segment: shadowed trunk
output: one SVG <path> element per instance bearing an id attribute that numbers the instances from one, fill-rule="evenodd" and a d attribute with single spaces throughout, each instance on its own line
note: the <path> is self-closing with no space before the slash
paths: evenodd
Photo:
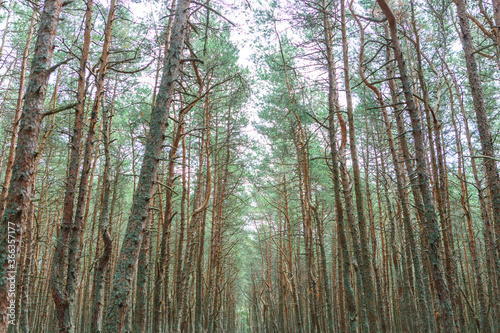
<path id="1" fill-rule="evenodd" d="M 38 153 L 38 142 L 43 114 L 43 106 L 46 96 L 48 79 L 54 68 L 50 68 L 63 0 L 46 0 L 40 20 L 40 25 L 35 46 L 35 53 L 32 61 L 31 70 L 24 99 L 24 105 L 21 114 L 18 141 L 16 148 L 11 180 L 9 186 L 8 194 L 0 228 L 0 301 L 0 333 L 6 332 L 8 324 L 8 312 L 7 308 L 14 299 L 8 294 L 9 285 L 14 283 L 20 252 L 20 241 L 28 218 L 30 202 L 33 196 L 33 180 L 35 176 L 35 163 Z"/>

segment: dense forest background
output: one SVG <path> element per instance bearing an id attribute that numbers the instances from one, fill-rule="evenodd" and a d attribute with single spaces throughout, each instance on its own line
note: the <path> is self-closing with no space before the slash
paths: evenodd
<path id="1" fill-rule="evenodd" d="M 500 121 L 500 0 L 268 0 L 229 1 L 151 0 L 0 0 L 0 263 L 0 332 L 299 332 L 500 332 L 500 179 L 498 174 Z"/>

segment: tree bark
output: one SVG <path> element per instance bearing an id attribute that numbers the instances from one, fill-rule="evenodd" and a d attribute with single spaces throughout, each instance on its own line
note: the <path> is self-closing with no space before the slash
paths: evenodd
<path id="1" fill-rule="evenodd" d="M 151 117 L 151 125 L 138 184 L 134 195 L 132 207 L 125 236 L 117 263 L 111 295 L 109 308 L 107 312 L 103 329 L 107 333 L 123 333 L 125 318 L 128 308 L 133 275 L 136 270 L 141 241 L 149 207 L 154 188 L 158 165 L 164 140 L 164 135 L 167 125 L 168 111 L 171 104 L 175 81 L 178 75 L 187 27 L 190 0 L 184 0 L 178 2 L 173 28 L 172 41 L 167 57 L 166 63 L 157 98 Z"/>
<path id="2" fill-rule="evenodd" d="M 28 31 L 28 35 L 23 53 L 21 65 L 21 71 L 19 81 L 18 97 L 13 122 L 9 151 L 2 190 L 0 198 L 0 216 L 3 216 L 9 186 L 12 174 L 12 169 L 15 156 L 15 152 L 18 136 L 19 126 L 23 102 L 27 64 L 36 18 L 36 11 L 34 10 L 32 14 Z"/>
<path id="3" fill-rule="evenodd" d="M 385 0 L 377 0 L 389 23 L 394 51 L 399 70 L 408 112 L 411 119 L 415 147 L 416 171 L 418 178 L 420 190 L 422 197 L 425 215 L 424 224 L 428 239 L 428 252 L 434 284 L 440 303 L 440 311 L 442 318 L 443 328 L 445 332 L 456 332 L 456 328 L 454 318 L 449 292 L 444 279 L 439 254 L 440 236 L 436 213 L 429 184 L 429 177 L 427 171 L 427 165 L 425 156 L 424 139 L 422 134 L 421 121 L 414 100 L 411 82 L 406 71 L 408 71 L 400 45 L 399 40 L 395 17 Z"/>
<path id="4" fill-rule="evenodd" d="M 462 45 L 464 50 L 468 76 L 476 117 L 477 124 L 482 148 L 482 155 L 487 157 L 484 160 L 485 174 L 491 195 L 491 203 L 493 214 L 494 225 L 497 235 L 496 247 L 500 247 L 500 182 L 499 175 L 495 160 L 494 147 L 490 129 L 490 125 L 484 101 L 482 87 L 477 63 L 475 59 L 473 41 L 467 16 L 465 0 L 454 0 L 457 7 L 457 11 L 461 32 Z M 495 11 L 499 8 L 495 5 Z M 500 15 L 496 12 L 495 15 Z"/>
<path id="5" fill-rule="evenodd" d="M 102 137 L 103 137 L 105 161 L 104 170 L 102 177 L 103 194 L 99 224 L 99 229 L 103 242 L 103 249 L 94 272 L 91 303 L 91 332 L 101 333 L 101 315 L 103 300 L 104 279 L 107 271 L 109 262 L 113 248 L 113 244 L 110 231 L 111 221 L 113 217 L 113 204 L 110 205 L 111 190 L 110 171 L 111 165 L 110 146 L 111 124 L 114 101 L 116 94 L 116 90 L 118 82 L 115 82 L 115 89 L 110 113 L 108 116 L 108 108 L 104 108 L 102 116 L 103 122 Z M 114 191 L 113 202 L 116 198 L 116 188 L 119 175 L 120 163 L 116 168 L 114 184 Z"/>
<path id="6" fill-rule="evenodd" d="M 417 252 L 415 239 L 411 222 L 411 217 L 409 207 L 408 196 L 406 192 L 401 168 L 396 149 L 392 132 L 392 127 L 384 100 L 382 94 L 376 85 L 372 85 L 364 73 L 362 65 L 365 39 L 364 38 L 364 29 L 356 15 L 352 13 L 360 28 L 361 36 L 360 43 L 361 47 L 359 55 L 359 70 L 360 76 L 366 86 L 372 90 L 375 94 L 382 110 L 382 114 L 388 140 L 389 148 L 394 168 L 396 179 L 397 189 L 401 203 L 401 207 L 403 218 L 403 222 L 411 251 L 415 277 L 417 281 L 418 295 L 420 310 L 420 315 L 422 319 L 424 329 L 429 329 L 428 316 L 428 307 L 425 298 L 424 286 L 420 272 L 420 259 Z M 390 55 L 388 53 L 386 59 L 389 59 Z M 392 77 L 389 72 L 389 77 Z"/>
<path id="7" fill-rule="evenodd" d="M 33 196 L 33 184 L 35 163 L 38 152 L 38 142 L 42 120 L 43 106 L 46 97 L 48 80 L 53 69 L 50 68 L 59 18 L 61 11 L 63 0 L 46 0 L 41 18 L 30 75 L 24 99 L 24 104 L 20 120 L 20 125 L 11 180 L 1 225 L 0 234 L 0 333 L 6 332 L 8 324 L 8 306 L 15 301 L 10 295 L 9 288 L 13 286 L 15 281 L 7 282 L 7 278 L 14 279 L 20 252 L 20 243 L 29 212 L 30 203 Z"/>
<path id="8" fill-rule="evenodd" d="M 86 69 L 89 53 L 91 38 L 91 29 L 93 0 L 88 0 L 85 15 L 85 26 L 83 46 L 78 73 L 77 96 L 76 95 L 77 103 L 73 131 L 73 135 L 70 139 L 70 147 L 71 153 L 66 182 L 63 211 L 63 218 L 52 260 L 51 277 L 50 281 L 51 285 L 52 293 L 56 308 L 59 327 L 59 332 L 69 332 L 72 326 L 71 319 L 71 307 L 74 295 L 74 289 L 70 287 L 63 281 L 64 277 L 64 273 L 65 259 L 68 253 L 68 243 L 71 233 L 71 227 L 73 219 L 74 197 L 80 164 L 80 152 L 85 101 L 86 81 Z"/>
<path id="9" fill-rule="evenodd" d="M 356 202 L 357 216 L 359 231 L 359 236 L 361 248 L 361 259 L 359 263 L 361 271 L 361 276 L 363 280 L 364 291 L 364 295 L 367 308 L 368 321 L 370 332 L 374 332 L 378 331 L 378 318 L 375 311 L 376 303 L 370 261 L 370 255 L 368 240 L 366 233 L 366 222 L 364 208 L 363 195 L 357 150 L 352 99 L 350 84 L 350 79 L 347 36 L 345 14 L 345 0 L 341 0 L 341 15 L 342 35 L 344 74 L 344 80 L 347 103 L 347 109 L 349 129 L 349 136 L 350 150 L 351 154 Z"/>
<path id="10" fill-rule="evenodd" d="M 331 155 L 335 203 L 338 241 L 341 249 L 342 277 L 345 293 L 345 295 L 340 295 L 339 299 L 345 297 L 347 310 L 347 318 L 341 318 L 341 325 L 342 331 L 357 332 L 357 316 L 356 303 L 350 277 L 351 273 L 351 260 L 348 248 L 347 236 L 344 224 L 344 212 L 341 197 L 341 188 L 339 170 L 339 155 L 337 147 L 337 134 L 335 128 L 335 113 L 341 125 L 342 137 L 341 146 L 344 146 L 346 141 L 345 134 L 345 122 L 340 112 L 340 107 L 338 97 L 338 93 L 337 78 L 333 50 L 333 40 L 331 23 L 327 10 L 326 1 L 323 1 L 323 16 L 324 32 L 327 54 L 328 76 L 329 85 L 328 90 L 328 106 L 329 110 L 328 121 L 328 126 L 330 153 Z"/>

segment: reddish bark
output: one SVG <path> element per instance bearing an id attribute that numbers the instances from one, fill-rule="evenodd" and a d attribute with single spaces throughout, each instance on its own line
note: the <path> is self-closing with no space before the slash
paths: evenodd
<path id="1" fill-rule="evenodd" d="M 63 211 L 63 216 L 61 224 L 61 228 L 52 260 L 51 279 L 51 284 L 53 297 L 58 314 L 59 326 L 61 332 L 68 332 L 71 326 L 70 309 L 74 292 L 68 290 L 64 290 L 66 283 L 63 282 L 64 271 L 63 267 L 67 253 L 68 241 L 71 232 L 70 228 L 73 220 L 74 199 L 76 186 L 80 164 L 80 143 L 82 135 L 83 116 L 86 84 L 85 75 L 90 46 L 91 36 L 91 25 L 93 1 L 88 0 L 85 16 L 85 27 L 83 47 L 78 74 L 77 97 L 76 95 L 77 102 L 73 132 L 70 142 L 71 153 L 66 182 Z"/>

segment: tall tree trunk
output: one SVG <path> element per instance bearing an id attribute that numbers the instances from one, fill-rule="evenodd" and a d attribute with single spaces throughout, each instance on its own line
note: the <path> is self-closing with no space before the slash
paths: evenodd
<path id="1" fill-rule="evenodd" d="M 327 332 L 333 333 L 335 331 L 333 322 L 334 318 L 333 308 L 331 302 L 331 292 L 329 280 L 328 275 L 326 253 L 325 249 L 324 234 L 324 219 L 322 219 L 318 213 L 316 206 L 311 205 L 315 213 L 316 221 L 318 225 L 318 241 L 320 256 L 321 257 L 320 262 L 323 278 L 323 287 L 325 295 L 323 296 L 325 297 L 327 322 L 328 327 Z"/>
<path id="2" fill-rule="evenodd" d="M 176 255 L 176 261 L 174 267 L 175 285 L 173 286 L 175 299 L 175 305 L 171 309 L 167 307 L 167 311 L 169 311 L 167 321 L 167 328 L 172 328 L 176 323 L 178 308 L 181 301 L 181 296 L 180 292 L 182 283 L 182 271 L 184 255 L 184 240 L 186 232 L 186 223 L 189 223 L 189 219 L 186 213 L 186 210 L 189 206 L 190 171 L 190 154 L 190 148 L 189 151 L 189 156 L 186 148 L 186 138 L 185 131 L 182 140 L 182 177 L 181 175 L 182 187 L 181 202 L 179 226 L 179 235 L 177 240 Z M 165 298 L 169 299 L 168 293 L 165 293 Z"/>
<path id="3" fill-rule="evenodd" d="M 55 303 L 60 332 L 69 332 L 71 329 L 71 307 L 74 295 L 74 288 L 65 289 L 69 286 L 64 284 L 64 268 L 68 251 L 68 243 L 71 233 L 71 229 L 73 218 L 74 199 L 77 180 L 80 167 L 80 143 L 82 135 L 83 117 L 85 102 L 86 80 L 86 69 L 89 53 L 91 38 L 91 29 L 93 0 L 88 0 L 85 15 L 85 26 L 83 46 L 78 73 L 77 96 L 76 95 L 77 103 L 73 131 L 73 135 L 70 139 L 70 147 L 71 153 L 66 182 L 63 211 L 63 218 L 52 260 L 51 276 L 50 280 L 53 298 Z"/>
<path id="4" fill-rule="evenodd" d="M 113 244 L 110 231 L 111 221 L 113 217 L 113 203 L 110 204 L 111 191 L 110 170 L 111 166 L 110 145 L 110 139 L 112 123 L 111 122 L 113 116 L 114 102 L 118 82 L 116 80 L 115 85 L 115 90 L 113 96 L 113 101 L 110 107 L 105 107 L 102 114 L 103 124 L 102 134 L 104 146 L 105 163 L 102 178 L 103 193 L 99 224 L 99 229 L 103 242 L 103 246 L 102 253 L 99 257 L 97 265 L 94 271 L 94 275 L 92 291 L 91 306 L 91 332 L 101 333 L 101 316 L 103 300 L 104 279 L 107 271 L 109 262 L 113 248 Z M 116 168 L 115 181 L 114 179 L 113 202 L 116 198 L 116 189 L 119 176 L 120 164 Z M 108 109 L 112 110 L 108 116 Z"/>
<path id="5" fill-rule="evenodd" d="M 175 19 L 173 25 L 172 43 L 166 59 L 166 63 L 157 98 L 151 117 L 151 125 L 137 188 L 134 195 L 132 207 L 125 236 L 119 256 L 115 273 L 109 308 L 107 312 L 103 328 L 105 333 L 122 333 L 124 328 L 125 318 L 129 304 L 130 293 L 132 286 L 132 278 L 136 269 L 142 236 L 152 195 L 163 144 L 169 109 L 171 104 L 174 87 L 179 71 L 186 32 L 189 13 L 190 0 L 183 0 L 178 2 Z"/>
<path id="6" fill-rule="evenodd" d="M 415 44 L 416 52 L 417 72 L 424 103 L 424 108 L 427 125 L 429 148 L 431 155 L 431 163 L 434 181 L 434 189 L 438 212 L 441 225 L 445 258 L 445 273 L 452 302 L 455 308 L 455 312 L 461 332 L 465 329 L 464 325 L 462 299 L 455 282 L 458 278 L 457 274 L 456 261 L 454 258 L 453 227 L 451 224 L 447 203 L 449 202 L 448 193 L 448 185 L 446 175 L 445 177 L 446 168 L 441 140 L 441 125 L 438 121 L 437 117 L 437 113 L 441 96 L 441 81 L 438 82 L 438 89 L 435 107 L 431 106 L 429 100 L 429 94 L 422 67 L 422 53 L 420 45 L 420 41 L 415 14 L 415 6 L 414 1 L 411 1 L 412 25 L 415 36 Z M 437 70 L 434 74 L 438 75 Z"/>
<path id="7" fill-rule="evenodd" d="M 477 296 L 479 305 L 479 313 L 478 330 L 491 331 L 491 327 L 488 318 L 487 304 L 485 296 L 483 280 L 477 249 L 473 226 L 473 219 L 471 215 L 471 209 L 469 201 L 469 195 L 467 185 L 467 177 L 464 164 L 463 149 L 461 141 L 459 136 L 459 132 L 455 117 L 454 108 L 454 102 L 453 93 L 449 85 L 450 99 L 450 107 L 452 114 L 452 121 L 455 132 L 455 142 L 457 146 L 458 157 L 458 177 L 460 180 L 461 190 L 461 195 L 460 199 L 462 208 L 467 222 L 467 227 L 469 242 L 469 246 L 472 259 L 474 266 L 474 271 L 476 279 Z"/>
<path id="8" fill-rule="evenodd" d="M 361 250 L 361 260 L 359 263 L 364 289 L 364 295 L 367 307 L 368 322 L 370 328 L 370 332 L 374 332 L 378 331 L 378 318 L 375 311 L 376 303 L 370 261 L 370 254 L 366 227 L 366 223 L 364 210 L 363 195 L 357 150 L 353 110 L 352 97 L 350 85 L 350 79 L 347 36 L 345 14 L 345 0 L 341 0 L 341 13 L 342 35 L 344 74 L 344 80 L 347 103 L 347 109 L 349 128 L 349 139 L 354 179 L 354 187 L 356 199 L 356 204 Z"/>
<path id="9" fill-rule="evenodd" d="M 456 332 L 456 328 L 453 313 L 449 292 L 443 276 L 439 253 L 440 237 L 436 214 L 431 191 L 429 187 L 429 177 L 427 171 L 427 165 L 425 156 L 424 139 L 422 133 L 421 123 L 417 108 L 414 101 L 411 82 L 406 71 L 408 71 L 400 45 L 399 40 L 395 17 L 385 0 L 377 0 L 377 1 L 388 20 L 391 33 L 392 43 L 398 65 L 408 112 L 411 119 L 415 147 L 416 171 L 419 182 L 419 186 L 423 201 L 425 216 L 424 224 L 428 239 L 428 254 L 431 265 L 432 275 L 435 289 L 439 299 L 444 332 Z"/>
<path id="10" fill-rule="evenodd" d="M 181 139 L 185 134 L 185 115 L 196 105 L 196 100 L 180 110 L 179 109 L 178 123 L 174 129 L 174 134 L 170 149 L 167 169 L 166 192 L 166 196 L 164 218 L 164 222 L 160 247 L 159 261 L 155 279 L 154 296 L 154 307 L 155 311 L 153 323 L 153 331 L 157 332 L 159 328 L 161 316 L 160 317 L 162 307 L 160 306 L 163 286 L 168 294 L 168 280 L 164 279 L 168 272 L 170 264 L 170 244 L 172 220 L 175 214 L 173 211 L 174 177 L 175 177 L 174 170 L 176 163 L 177 153 Z M 198 69 L 193 61 L 193 65 L 198 81 L 199 86 L 198 99 L 201 95 L 203 84 Z"/>
<path id="11" fill-rule="evenodd" d="M 491 195 L 491 203 L 493 214 L 494 225 L 497 235 L 496 247 L 500 247 L 500 182 L 499 175 L 495 160 L 494 147 L 490 130 L 490 126 L 486 109 L 484 102 L 483 93 L 478 66 L 474 54 L 475 52 L 467 14 L 465 0 L 454 0 L 457 7 L 457 13 L 462 34 L 461 37 L 463 49 L 464 50 L 468 76 L 476 117 L 483 154 L 484 160 L 485 174 Z M 499 7 L 495 6 L 496 11 Z"/>
<path id="12" fill-rule="evenodd" d="M 135 304 L 132 328 L 132 333 L 145 333 L 147 328 L 147 322 L 148 284 L 147 284 L 149 272 L 149 261 L 150 239 L 150 226 L 153 225 L 153 216 L 152 212 L 149 212 L 148 222 L 147 222 L 142 240 L 141 248 L 139 256 L 139 260 L 142 266 L 137 271 L 135 300 Z M 152 207 L 155 204 L 153 199 Z"/>
<path id="13" fill-rule="evenodd" d="M 54 68 L 50 67 L 52 59 L 57 28 L 62 7 L 63 0 L 46 0 L 41 18 L 30 75 L 24 99 L 24 104 L 20 120 L 20 126 L 11 179 L 0 230 L 0 329 L 0 333 L 6 332 L 9 321 L 8 315 L 9 313 L 8 306 L 14 302 L 10 288 L 15 287 L 15 277 L 20 251 L 20 241 L 28 218 L 30 203 L 33 196 L 33 184 L 35 163 L 38 152 L 38 141 L 41 127 L 43 106 L 46 96 L 48 79 Z"/>
<path id="14" fill-rule="evenodd" d="M 216 332 L 220 327 L 216 324 L 219 317 L 219 309 L 222 302 L 220 292 L 222 290 L 223 274 L 222 262 L 223 232 L 223 226 L 225 219 L 224 213 L 225 205 L 226 193 L 228 185 L 230 158 L 231 156 L 230 143 L 232 137 L 231 106 L 228 111 L 225 143 L 221 151 L 225 153 L 224 163 L 219 164 L 218 155 L 215 156 L 216 159 L 214 163 L 218 171 L 214 183 L 214 200 L 213 198 L 214 215 L 212 219 L 212 232 L 208 282 L 207 293 L 208 303 L 206 328 L 209 333 Z M 216 138 L 215 142 L 217 142 L 218 131 L 216 126 Z"/>
<path id="15" fill-rule="evenodd" d="M 340 295 L 340 298 L 345 297 L 347 310 L 347 318 L 341 318 L 341 325 L 342 331 L 357 332 L 357 315 L 356 304 L 350 278 L 351 274 L 351 261 L 348 247 L 346 231 L 344 225 L 344 214 L 341 196 L 341 189 L 339 171 L 339 154 L 337 148 L 337 141 L 335 127 L 335 113 L 341 125 L 342 137 L 341 147 L 346 144 L 345 131 L 345 122 L 340 112 L 336 71 L 333 50 L 333 44 L 332 28 L 327 9 L 326 1 L 323 1 L 323 16 L 324 32 L 327 55 L 328 74 L 329 86 L 328 103 L 329 111 L 328 122 L 329 142 L 332 165 L 336 214 L 338 240 L 341 250 L 342 274 L 345 295 Z"/>
<path id="16" fill-rule="evenodd" d="M 183 269 L 180 278 L 181 286 L 179 290 L 180 301 L 178 305 L 177 324 L 177 331 L 191 331 L 189 316 L 190 318 L 188 297 L 191 278 L 194 268 L 196 268 L 196 285 L 193 284 L 194 290 L 198 293 L 195 296 L 195 317 L 194 328 L 195 332 L 201 331 L 201 288 L 202 270 L 204 247 L 206 212 L 211 195 L 212 180 L 211 179 L 210 124 L 210 119 L 209 96 L 207 94 L 204 110 L 203 125 L 206 129 L 205 133 L 200 141 L 199 154 L 199 165 L 196 195 L 194 202 L 194 209 L 190 221 Z M 204 156 L 206 156 L 206 179 L 204 187 L 202 181 L 204 177 L 202 173 Z M 201 196 L 204 191 L 204 197 Z M 193 264 L 196 260 L 196 266 Z"/>
<path id="17" fill-rule="evenodd" d="M 204 321 L 204 317 L 202 311 L 204 288 L 203 289 L 204 281 L 203 273 L 204 261 L 205 238 L 206 222 L 206 209 L 203 214 L 199 228 L 198 242 L 197 247 L 196 270 L 196 281 L 194 293 L 195 293 L 195 311 L 194 315 L 195 325 L 194 332 L 199 333 L 203 333 Z"/>
<path id="18" fill-rule="evenodd" d="M 294 266 L 293 253 L 292 226 L 291 226 L 288 194 L 287 181 L 286 175 L 283 175 L 283 186 L 284 206 L 284 210 L 285 226 L 287 231 L 288 245 L 287 243 L 288 261 L 288 274 L 291 275 L 290 281 L 292 292 L 293 305 L 295 313 L 294 316 L 295 321 L 296 329 L 298 333 L 302 333 L 304 331 L 303 322 L 301 315 L 299 300 L 299 294 L 297 286 L 297 276 L 294 272 L 295 264 Z"/>
<path id="19" fill-rule="evenodd" d="M 9 186 L 12 174 L 12 169 L 14 162 L 16 145 L 17 143 L 20 120 L 23 102 L 27 64 L 36 18 L 36 12 L 34 9 L 30 21 L 27 38 L 22 58 L 18 94 L 13 123 L 9 151 L 2 190 L 0 197 L 0 216 L 3 216 Z M 3 41 L 2 46 L 3 48 Z"/>
<path id="20" fill-rule="evenodd" d="M 401 168 L 396 149 L 392 132 L 392 126 L 388 115 L 387 108 L 384 102 L 383 97 L 378 87 L 372 84 L 364 74 L 363 63 L 363 56 L 365 39 L 364 36 L 364 30 L 358 17 L 353 12 L 353 15 L 359 26 L 361 35 L 360 43 L 361 47 L 359 55 L 359 70 L 360 76 L 365 84 L 375 93 L 378 102 L 381 108 L 390 151 L 396 177 L 397 189 L 401 203 L 401 207 L 405 232 L 408 236 L 408 240 L 412 255 L 412 261 L 414 268 L 414 272 L 417 282 L 419 306 L 420 306 L 420 315 L 422 319 L 424 330 L 429 329 L 428 316 L 429 312 L 425 297 L 424 287 L 420 270 L 420 259 L 417 252 L 415 239 L 411 222 L 411 217 L 409 207 L 408 196 L 406 192 Z M 387 54 L 386 60 L 390 59 L 390 54 Z M 386 203 L 389 203 L 388 198 Z"/>
<path id="21" fill-rule="evenodd" d="M 168 281 L 165 281 L 165 274 L 168 274 L 169 268 L 169 256 L 171 232 L 170 233 L 173 216 L 173 210 L 172 205 L 173 193 L 174 175 L 175 159 L 181 135 L 176 133 L 182 133 L 183 119 L 181 119 L 181 112 L 179 112 L 178 126 L 174 129 L 176 136 L 173 140 L 169 154 L 169 161 L 167 169 L 166 194 L 165 210 L 163 220 L 161 241 L 159 246 L 160 248 L 159 261 L 157 267 L 153 295 L 154 293 L 153 308 L 154 309 L 152 327 L 153 333 L 158 333 L 163 322 L 161 314 L 165 311 L 167 307 L 161 305 L 162 297 L 162 287 L 168 289 Z M 166 61 L 166 56 L 170 48 L 173 20 L 173 13 L 176 0 L 173 0 L 170 10 L 170 15 L 167 26 L 165 42 L 165 54 L 164 65 Z M 153 101 L 154 106 L 156 102 L 156 91 L 155 89 Z M 154 85 L 156 89 L 157 79 Z M 168 291 L 163 294 L 168 294 Z M 163 302 L 167 301 L 165 298 Z"/>

